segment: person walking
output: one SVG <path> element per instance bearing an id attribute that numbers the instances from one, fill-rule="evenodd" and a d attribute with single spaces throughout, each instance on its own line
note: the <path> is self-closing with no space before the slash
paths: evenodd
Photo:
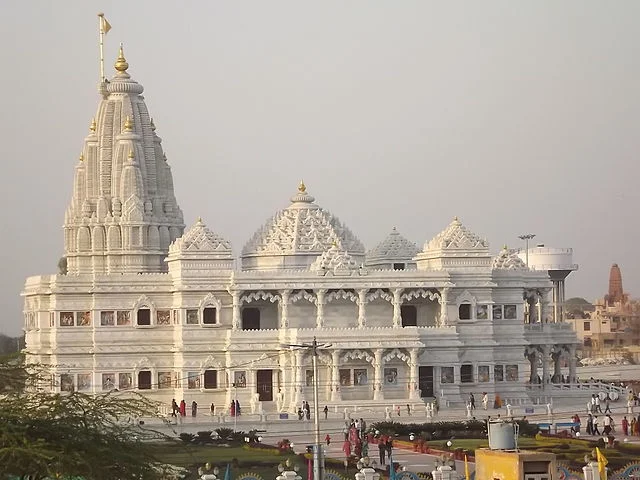
<path id="1" fill-rule="evenodd" d="M 591 414 L 589 412 L 587 419 L 586 428 L 586 432 L 588 435 L 592 435 L 593 429 L 593 418 Z"/>
<path id="2" fill-rule="evenodd" d="M 605 414 L 609 413 L 613 413 L 611 411 L 610 405 L 610 401 L 608 397 L 605 402 L 605 408 L 604 412 Z"/>
<path id="3" fill-rule="evenodd" d="M 626 416 L 625 415 L 621 422 L 621 426 L 625 437 L 628 436 L 629 432 L 629 424 L 628 420 Z"/>
<path id="4" fill-rule="evenodd" d="M 327 434 L 325 438 L 326 444 L 328 446 L 329 446 L 331 442 L 331 438 L 329 434 Z"/>
<path id="5" fill-rule="evenodd" d="M 592 428 L 592 433 L 595 437 L 595 435 L 600 435 L 599 426 L 599 421 L 597 416 L 594 416 Z"/>
<path id="6" fill-rule="evenodd" d="M 191 407 L 191 411 L 192 417 L 196 417 L 197 415 L 197 402 L 195 401 L 193 401 Z"/>
<path id="7" fill-rule="evenodd" d="M 486 411 L 488 409 L 488 405 L 489 401 L 488 394 L 487 392 L 483 392 L 482 402 L 483 408 Z"/>
<path id="8" fill-rule="evenodd" d="M 385 444 L 382 439 L 379 439 L 378 447 L 379 451 L 379 461 L 381 466 L 385 465 L 385 459 L 386 451 Z"/>
<path id="9" fill-rule="evenodd" d="M 328 410 L 329 412 L 328 406 L 325 405 L 323 411 L 324 411 L 324 415 L 325 421 L 328 417 Z"/>
<path id="10" fill-rule="evenodd" d="M 472 392 L 471 394 L 470 392 L 469 397 L 469 404 L 471 408 L 471 410 L 475 410 L 476 406 L 475 405 L 475 398 Z"/>
<path id="11" fill-rule="evenodd" d="M 407 411 L 408 416 L 411 416 L 411 408 L 410 404 L 408 404 L 406 405 Z"/>
<path id="12" fill-rule="evenodd" d="M 398 404 L 396 408 L 397 414 L 397 415 L 399 418 L 401 414 L 401 410 L 399 405 Z"/>

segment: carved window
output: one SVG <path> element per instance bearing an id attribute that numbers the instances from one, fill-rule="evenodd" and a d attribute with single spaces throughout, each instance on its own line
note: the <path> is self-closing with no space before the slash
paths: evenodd
<path id="1" fill-rule="evenodd" d="M 401 318 L 403 327 L 413 326 L 417 326 L 417 309 L 415 305 L 405 305 L 401 307 Z"/>
<path id="2" fill-rule="evenodd" d="M 504 381 L 504 369 L 503 365 L 494 365 L 494 382 L 500 382 Z"/>
<path id="3" fill-rule="evenodd" d="M 518 380 L 518 365 L 506 365 L 505 373 L 506 381 L 513 382 L 517 382 Z"/>
<path id="4" fill-rule="evenodd" d="M 132 380 L 132 374 L 130 373 L 119 373 L 119 389 L 122 390 L 126 390 L 132 388 L 133 383 Z"/>
<path id="5" fill-rule="evenodd" d="M 488 365 L 480 365 L 478 368 L 478 381 L 481 382 L 489 382 L 489 372 L 490 370 Z"/>
<path id="6" fill-rule="evenodd" d="M 313 370 L 306 370 L 305 373 L 305 384 L 308 388 L 309 387 L 313 386 Z"/>
<path id="7" fill-rule="evenodd" d="M 60 312 L 60 327 L 74 326 L 75 324 L 75 313 L 73 312 Z"/>
<path id="8" fill-rule="evenodd" d="M 199 389 L 200 387 L 200 374 L 197 372 L 188 372 L 187 377 L 187 383 L 188 389 Z"/>
<path id="9" fill-rule="evenodd" d="M 60 390 L 62 391 L 73 392 L 75 388 L 74 381 L 74 375 L 70 374 L 61 374 L 60 377 Z"/>
<path id="10" fill-rule="evenodd" d="M 504 318 L 508 320 L 512 320 L 517 319 L 517 306 L 514 304 L 506 304 L 508 305 L 504 305 Z"/>
<path id="11" fill-rule="evenodd" d="M 501 305 L 493 305 L 492 309 L 493 316 L 493 320 L 502 320 L 503 318 L 503 306 Z"/>
<path id="12" fill-rule="evenodd" d="M 142 308 L 137 311 L 137 325 L 142 326 L 146 326 L 151 325 L 151 313 L 150 309 L 146 308 Z"/>
<path id="13" fill-rule="evenodd" d="M 147 370 L 143 370 L 138 373 L 138 389 L 151 389 L 152 378 L 151 375 L 151 371 Z"/>
<path id="14" fill-rule="evenodd" d="M 186 313 L 186 324 L 189 325 L 199 325 L 198 310 L 192 309 L 188 309 Z"/>
<path id="15" fill-rule="evenodd" d="M 472 317 L 471 304 L 469 303 L 462 303 L 459 307 L 459 319 L 462 320 L 470 320 Z"/>
<path id="16" fill-rule="evenodd" d="M 103 326 L 114 326 L 115 324 L 115 312 L 113 311 L 104 311 L 100 312 L 100 325 Z"/>
<path id="17" fill-rule="evenodd" d="M 116 386 L 116 377 L 115 373 L 103 373 L 102 376 L 102 390 L 104 391 L 108 391 L 113 390 Z"/>
<path id="18" fill-rule="evenodd" d="M 217 309 L 214 307 L 207 307 L 203 309 L 203 324 L 208 325 L 212 325 L 217 323 L 217 319 L 216 317 L 217 313 Z"/>
<path id="19" fill-rule="evenodd" d="M 351 381 L 351 370 L 349 369 L 339 369 L 339 377 L 340 385 L 343 386 L 351 386 L 352 382 Z"/>
<path id="20" fill-rule="evenodd" d="M 218 388 L 217 379 L 217 371 L 215 370 L 205 370 L 204 375 L 204 388 L 207 389 L 214 389 Z"/>
<path id="21" fill-rule="evenodd" d="M 405 270 L 406 266 L 406 264 L 404 263 L 393 263 L 393 269 L 396 270 Z"/>
<path id="22" fill-rule="evenodd" d="M 591 347 L 592 345 L 592 339 L 590 338 L 584 338 L 584 342 L 583 343 L 585 347 Z"/>
<path id="23" fill-rule="evenodd" d="M 251 307 L 247 307 L 242 309 L 242 330 L 260 330 L 260 312 L 259 308 Z"/>
<path id="24" fill-rule="evenodd" d="M 170 372 L 158 372 L 158 389 L 168 389 L 172 387 L 172 373 Z"/>
<path id="25" fill-rule="evenodd" d="M 117 314 L 117 325 L 120 326 L 127 326 L 131 325 L 131 312 L 129 311 L 118 311 Z"/>
<path id="26" fill-rule="evenodd" d="M 472 383 L 474 382 L 474 378 L 473 365 L 469 364 L 463 364 L 460 368 L 460 373 L 461 383 Z"/>
<path id="27" fill-rule="evenodd" d="M 444 384 L 450 384 L 454 383 L 454 367 L 441 367 L 441 383 Z"/>
<path id="28" fill-rule="evenodd" d="M 84 311 L 82 312 L 77 312 L 77 326 L 91 326 L 91 321 L 92 317 L 90 311 Z"/>
<path id="29" fill-rule="evenodd" d="M 586 331 L 590 331 L 591 329 L 590 321 L 585 321 L 583 325 L 583 330 Z"/>
<path id="30" fill-rule="evenodd" d="M 169 325 L 171 324 L 170 315 L 170 310 L 157 310 L 156 315 L 156 321 L 157 325 Z"/>
<path id="31" fill-rule="evenodd" d="M 476 318 L 480 320 L 486 320 L 488 317 L 488 305 L 477 305 L 476 308 Z"/>

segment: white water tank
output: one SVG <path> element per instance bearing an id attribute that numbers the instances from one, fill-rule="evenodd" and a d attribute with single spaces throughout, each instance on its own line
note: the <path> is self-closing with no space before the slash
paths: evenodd
<path id="1" fill-rule="evenodd" d="M 488 421 L 488 430 L 489 448 L 493 450 L 517 450 L 517 443 L 518 425 L 514 423 L 497 420 L 497 421 Z"/>

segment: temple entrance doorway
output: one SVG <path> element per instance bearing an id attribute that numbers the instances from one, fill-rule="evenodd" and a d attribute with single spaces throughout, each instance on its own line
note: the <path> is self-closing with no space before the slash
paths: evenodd
<path id="1" fill-rule="evenodd" d="M 419 366 L 419 388 L 421 392 L 421 397 L 434 397 L 434 366 Z"/>
<path id="2" fill-rule="evenodd" d="M 257 392 L 259 396 L 259 401 L 273 401 L 273 371 L 270 369 L 266 370 L 258 370 L 256 378 L 257 388 Z"/>

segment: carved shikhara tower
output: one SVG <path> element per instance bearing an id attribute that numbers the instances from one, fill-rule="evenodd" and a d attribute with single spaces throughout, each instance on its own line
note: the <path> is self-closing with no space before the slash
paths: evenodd
<path id="1" fill-rule="evenodd" d="M 127 72 L 128 66 L 121 47 L 115 66 L 116 73 L 113 78 L 100 84 L 99 91 L 102 97 L 95 118 L 91 123 L 75 172 L 72 200 L 66 211 L 64 225 L 64 243 L 68 274 L 141 273 L 166 271 L 165 259 L 170 243 L 182 235 L 184 228 L 183 215 L 175 199 L 172 174 L 161 146 L 161 142 L 142 95 L 143 86 L 132 79 Z"/>

